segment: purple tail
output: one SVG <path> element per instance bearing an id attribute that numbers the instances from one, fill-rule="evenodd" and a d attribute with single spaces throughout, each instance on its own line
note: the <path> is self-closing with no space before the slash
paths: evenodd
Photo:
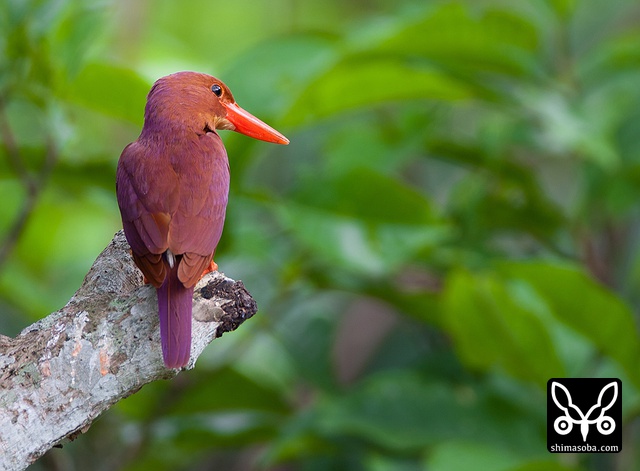
<path id="1" fill-rule="evenodd" d="M 190 359 L 191 339 L 192 307 L 192 300 L 194 288 L 185 288 L 178 278 L 177 271 L 178 263 L 170 270 L 168 275 L 161 287 L 157 289 L 159 318 L 164 362 L 167 368 L 180 368 L 186 365 Z"/>

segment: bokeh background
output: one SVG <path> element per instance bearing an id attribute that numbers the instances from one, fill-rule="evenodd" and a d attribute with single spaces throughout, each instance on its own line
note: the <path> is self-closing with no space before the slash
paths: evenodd
<path id="1" fill-rule="evenodd" d="M 633 0 L 436 1 L 432 0 L 240 0 L 134 1 L 2 0 L 0 10 L 0 331 L 9 336 L 64 305 L 120 225 L 114 190 L 115 167 L 120 152 L 140 131 L 146 94 L 155 78 L 180 70 L 196 70 L 218 76 L 230 86 L 239 104 L 291 138 L 289 147 L 270 145 L 230 132 L 221 132 L 230 156 L 232 181 L 227 223 L 216 260 L 227 275 L 245 281 L 261 311 L 237 331 L 218 339 L 206 350 L 193 371 L 147 386 L 103 415 L 83 436 L 43 457 L 31 470 L 305 470 L 436 471 L 623 470 L 640 468 L 640 386 L 638 317 L 640 296 L 640 6 Z M 624 450 L 618 454 L 551 455 L 546 450 L 546 382 L 550 377 L 621 377 L 624 397 Z"/>

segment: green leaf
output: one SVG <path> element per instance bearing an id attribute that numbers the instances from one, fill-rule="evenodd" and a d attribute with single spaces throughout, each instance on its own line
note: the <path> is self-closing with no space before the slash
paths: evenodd
<path id="1" fill-rule="evenodd" d="M 67 98 L 71 101 L 85 106 L 108 115 L 140 125 L 143 121 L 146 96 L 150 89 L 150 85 L 143 79 L 131 70 L 104 63 L 89 63 L 70 84 L 66 92 Z"/>
<path id="2" fill-rule="evenodd" d="M 373 49 L 405 55 L 410 55 L 434 60 L 452 70 L 467 71 L 477 74 L 483 71 L 488 71 L 514 75 L 522 75 L 532 71 L 532 64 L 538 43 L 538 32 L 530 20 L 513 9 L 492 6 L 475 8 L 466 7 L 459 2 L 448 2 L 436 8 L 428 8 L 424 15 L 417 15 L 398 28 L 396 33 L 384 40 Z"/>
<path id="3" fill-rule="evenodd" d="M 108 3 L 97 2 L 85 4 L 81 2 L 66 2 L 63 18 L 51 39 L 51 55 L 65 67 L 68 75 L 73 77 L 81 69 L 91 48 L 99 39 L 105 25 L 105 17 L 108 13 Z M 61 2 L 48 2 L 53 6 Z M 46 29 L 51 25 L 42 26 Z M 43 20 L 47 17 L 43 15 Z"/>
<path id="4" fill-rule="evenodd" d="M 549 0 L 555 11 L 556 11 L 560 18 L 566 19 L 569 18 L 575 9 L 576 5 L 576 0 Z"/>
<path id="5" fill-rule="evenodd" d="M 500 265 L 500 270 L 512 277 L 526 281 L 542 296 L 551 308 L 554 317 L 575 331 L 585 336 L 602 352 L 618 362 L 636 386 L 640 386 L 640 371 L 637 366 L 640 355 L 640 338 L 638 334 L 638 326 L 630 309 L 621 299 L 588 276 L 577 267 L 567 264 L 540 262 L 506 262 Z"/>
<path id="6" fill-rule="evenodd" d="M 289 109 L 292 103 L 314 77 L 322 73 L 335 62 L 337 38 L 324 34 L 305 33 L 275 38 L 260 42 L 247 51 L 239 55 L 225 73 L 225 82 L 232 90 L 235 98 L 239 104 L 259 117 L 280 114 L 285 110 Z M 269 71 L 261 74 L 257 78 L 256 71 Z M 299 66 L 304 62 L 304 67 Z"/>
<path id="7" fill-rule="evenodd" d="M 321 435 L 343 441 L 348 437 L 362 439 L 388 450 L 405 453 L 421 450 L 428 446 L 452 439 L 468 440 L 510 448 L 515 452 L 537 450 L 544 450 L 544 431 L 543 420 L 514 404 L 511 400 L 497 395 L 486 386 L 461 384 L 456 387 L 433 379 L 429 380 L 412 371 L 392 371 L 372 376 L 348 393 L 338 397 L 326 398 L 316 410 L 316 429 Z"/>
<path id="8" fill-rule="evenodd" d="M 112 190 L 106 192 L 98 189 L 85 193 L 84 198 L 70 197 L 65 189 L 49 184 L 39 196 L 38 203 L 30 214 L 28 222 L 11 256 L 17 268 L 6 268 L 0 275 L 0 294 L 4 294 L 25 311 L 31 313 L 38 318 L 64 305 L 79 286 L 96 257 L 109 241 L 120 225 Z M 12 202 L 12 198 L 7 198 L 7 202 Z"/>
<path id="9" fill-rule="evenodd" d="M 307 185 L 292 197 L 296 203 L 346 217 L 357 219 L 371 223 L 404 224 L 426 224 L 434 220 L 429 200 L 416 190 L 398 180 L 366 168 L 358 168 L 350 171 L 334 179 L 328 181 L 324 179 Z"/>
<path id="10" fill-rule="evenodd" d="M 193 379 L 197 382 L 171 407 L 170 414 L 177 416 L 215 411 L 243 411 L 247 410 L 256 411 L 266 411 L 278 413 L 284 413 L 289 409 L 278 392 L 259 384 L 242 374 L 228 368 L 215 371 L 208 375 L 202 373 Z M 232 390 L 235 394 L 226 394 L 227 390 Z"/>
<path id="11" fill-rule="evenodd" d="M 533 460 L 520 466 L 516 466 L 509 471 L 538 471 L 542 470 L 547 471 L 580 471 L 585 469 L 583 466 L 567 465 L 557 461 L 548 460 L 540 459 L 536 459 L 538 460 Z"/>
<path id="12" fill-rule="evenodd" d="M 344 300 L 335 293 L 322 292 L 314 296 L 298 296 L 290 306 L 280 305 L 281 314 L 275 329 L 275 335 L 288 355 L 292 365 L 296 371 L 298 379 L 315 386 L 318 390 L 331 391 L 336 389 L 336 383 L 334 361 L 331 353 L 338 326 L 336 318 L 344 309 Z"/>
<path id="13" fill-rule="evenodd" d="M 574 466 L 566 466 L 555 460 L 542 458 L 531 458 L 531 455 L 519 455 L 508 449 L 472 442 L 454 440 L 436 446 L 426 461 L 428 471 L 457 471 L 471 468 L 475 471 L 536 471 L 542 470 L 547 471 L 577 471 L 581 469 Z M 540 454 L 547 452 L 542 450 Z"/>
<path id="14" fill-rule="evenodd" d="M 475 471 L 507 471 L 512 469 L 517 464 L 522 462 L 522 458 L 515 456 L 507 450 L 488 446 L 472 442 L 451 441 L 443 443 L 435 448 L 427 461 L 427 466 L 430 471 L 457 471 L 465 469 L 472 469 Z"/>
<path id="15" fill-rule="evenodd" d="M 470 367 L 483 370 L 493 370 L 497 365 L 516 378 L 533 381 L 543 386 L 550 377 L 565 375 L 565 369 L 557 354 L 548 329 L 533 307 L 521 304 L 506 281 L 491 273 L 475 274 L 459 270 L 449 275 L 444 293 L 442 321 L 453 338 L 461 359 Z"/>
<path id="16" fill-rule="evenodd" d="M 522 234 L 529 233 L 540 240 L 549 241 L 563 228 L 564 218 L 557 204 L 543 191 L 537 177 L 530 168 L 511 158 L 510 154 L 495 156 L 488 155 L 476 143 L 470 144 L 447 138 L 429 142 L 428 151 L 433 153 L 457 166 L 474 170 L 462 177 L 451 189 L 448 204 L 459 229 L 466 235 L 470 235 L 476 238 L 489 237 L 498 231 Z"/>
<path id="17" fill-rule="evenodd" d="M 282 220 L 300 241 L 320 257 L 348 268 L 371 274 L 380 274 L 389 269 L 397 268 L 421 250 L 441 242 L 448 234 L 447 229 L 437 221 L 431 210 L 429 201 L 422 194 L 394 179 L 369 169 L 359 169 L 348 172 L 328 182 L 320 180 L 311 183 L 290 198 L 286 205 L 277 208 Z"/>
<path id="18" fill-rule="evenodd" d="M 285 122 L 291 125 L 311 122 L 337 114 L 365 107 L 403 100 L 458 100 L 469 97 L 470 91 L 462 84 L 455 79 L 427 66 L 415 64 L 397 57 L 357 55 L 345 58 L 307 87 L 293 106 Z"/>

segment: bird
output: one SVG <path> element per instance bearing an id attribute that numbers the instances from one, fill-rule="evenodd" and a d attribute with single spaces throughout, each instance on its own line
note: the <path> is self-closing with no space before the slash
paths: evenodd
<path id="1" fill-rule="evenodd" d="M 190 361 L 192 304 L 194 287 L 203 275 L 218 268 L 213 258 L 223 230 L 229 191 L 230 175 L 227 153 L 218 130 L 232 130 L 259 140 L 286 145 L 289 139 L 239 106 L 228 87 L 220 80 L 207 74 L 185 71 L 162 77 L 154 83 L 147 97 L 142 131 L 137 139 L 125 147 L 118 161 L 116 176 L 116 193 L 125 235 L 130 246 L 133 259 L 146 281 L 156 287 L 163 359 L 166 368 L 183 368 Z"/>

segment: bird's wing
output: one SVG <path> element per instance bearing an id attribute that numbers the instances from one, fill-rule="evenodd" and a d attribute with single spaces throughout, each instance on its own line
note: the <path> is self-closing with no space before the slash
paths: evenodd
<path id="1" fill-rule="evenodd" d="M 229 169 L 226 151 L 219 136 L 214 133 L 208 133 L 184 144 L 179 155 L 174 156 L 171 161 L 173 167 L 180 180 L 180 190 L 179 203 L 171 221 L 168 237 L 170 249 L 176 254 L 182 254 L 178 270 L 178 277 L 186 287 L 194 286 L 210 263 L 222 234 L 228 197 L 229 183 Z"/>
<path id="2" fill-rule="evenodd" d="M 117 176 L 117 195 L 126 236 L 132 250 L 135 262 L 150 282 L 157 287 L 161 285 L 168 271 L 162 254 L 169 248 L 179 262 L 178 277 L 185 287 L 194 286 L 210 263 L 222 233 L 228 197 L 229 171 L 227 156 L 222 142 L 216 133 L 208 133 L 193 139 L 186 139 L 177 144 L 165 143 L 160 156 L 150 147 L 137 141 L 126 147 L 118 163 Z"/>
<path id="3" fill-rule="evenodd" d="M 159 166 L 158 156 L 154 155 L 152 150 L 136 141 L 125 148 L 118 163 L 116 182 L 116 191 L 126 237 L 131 247 L 134 260 L 145 276 L 154 286 L 159 287 L 167 276 L 162 254 L 169 248 L 168 237 L 171 215 L 175 210 L 179 200 L 177 190 L 178 179 L 170 167 Z"/>

